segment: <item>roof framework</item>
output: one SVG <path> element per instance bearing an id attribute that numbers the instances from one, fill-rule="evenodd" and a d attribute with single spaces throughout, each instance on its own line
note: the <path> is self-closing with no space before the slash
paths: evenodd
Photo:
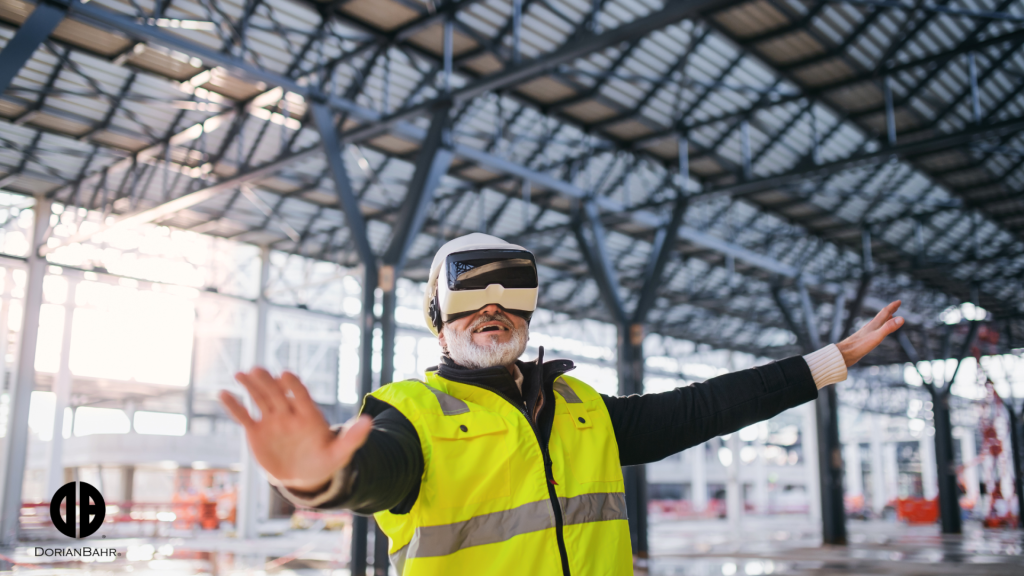
<path id="1" fill-rule="evenodd" d="M 729 2 L 632 0 L 346 1 L 251 0 L 75 1 L 44 13 L 23 0 L 0 0 L 0 80 L 13 77 L 0 99 L 0 187 L 131 221 L 156 222 L 346 264 L 358 263 L 361 248 L 387 260 L 408 194 L 413 194 L 415 165 L 436 161 L 435 147 L 452 153 L 447 172 L 422 204 L 423 231 L 399 243 L 407 247 L 402 275 L 421 281 L 438 243 L 470 231 L 487 231 L 535 250 L 544 280 L 541 306 L 574 316 L 612 320 L 572 228 L 583 213 L 595 214 L 621 302 L 631 310 L 641 301 L 652 255 L 680 197 L 687 203 L 647 316 L 650 331 L 775 358 L 799 352 L 824 334 L 836 334 L 889 299 L 903 298 L 918 351 L 942 339 L 939 312 L 964 300 L 981 304 L 996 319 L 1003 349 L 1019 346 L 1024 334 L 1024 146 L 1022 5 L 1003 1 L 911 6 L 870 0 Z M 366 227 L 367 248 L 351 233 L 317 129 L 318 105 L 338 122 L 345 166 Z M 868 358 L 875 364 L 905 361 L 901 347 L 890 343 Z M 34 31 L 40 43 L 15 64 L 11 57 Z M 451 129 L 441 138 L 430 119 L 447 114 Z M 845 306 L 854 311 L 849 320 L 833 319 Z"/>

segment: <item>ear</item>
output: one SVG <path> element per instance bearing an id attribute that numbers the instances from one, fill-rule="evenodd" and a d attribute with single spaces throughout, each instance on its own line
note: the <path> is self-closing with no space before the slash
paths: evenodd
<path id="1" fill-rule="evenodd" d="M 447 349 L 444 331 L 443 330 L 438 333 L 438 338 L 439 344 L 442 350 L 442 351 L 446 351 Z"/>

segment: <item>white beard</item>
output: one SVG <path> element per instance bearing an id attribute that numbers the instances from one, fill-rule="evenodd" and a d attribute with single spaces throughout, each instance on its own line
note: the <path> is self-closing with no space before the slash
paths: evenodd
<path id="1" fill-rule="evenodd" d="M 488 338 L 489 344 L 481 346 L 473 341 L 473 329 L 481 324 L 494 318 L 479 318 L 475 323 L 466 330 L 458 331 L 451 329 L 447 323 L 443 327 L 443 332 L 447 346 L 448 354 L 453 361 L 466 368 L 477 369 L 499 366 L 507 367 L 512 364 L 524 353 L 528 339 L 528 327 L 511 328 L 512 335 L 510 341 L 503 343 L 497 343 L 497 334 Z M 513 324 L 509 318 L 509 324 Z"/>

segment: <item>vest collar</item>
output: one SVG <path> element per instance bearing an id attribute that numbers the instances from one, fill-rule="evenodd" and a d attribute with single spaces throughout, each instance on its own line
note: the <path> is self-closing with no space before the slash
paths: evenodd
<path id="1" fill-rule="evenodd" d="M 448 380 L 476 386 L 489 390 L 498 394 L 519 407 L 525 406 L 530 414 L 534 414 L 536 405 L 547 389 L 551 388 L 555 378 L 575 368 L 574 362 L 566 359 L 557 359 L 543 362 L 544 350 L 540 346 L 536 360 L 525 362 L 517 359 L 516 364 L 523 376 L 523 389 L 521 393 L 510 372 L 504 366 L 498 366 L 479 369 L 471 369 L 463 367 L 446 355 L 442 356 L 438 367 L 427 370 L 436 370 L 438 375 Z"/>

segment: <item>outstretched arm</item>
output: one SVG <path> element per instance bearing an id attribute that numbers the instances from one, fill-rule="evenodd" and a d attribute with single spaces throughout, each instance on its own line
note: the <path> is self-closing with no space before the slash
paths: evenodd
<path id="1" fill-rule="evenodd" d="M 845 380 L 847 367 L 852 366 L 903 324 L 903 318 L 892 316 L 901 304 L 897 300 L 880 311 L 876 317 L 847 339 L 803 357 L 793 357 L 750 369 L 727 374 L 699 383 L 662 393 L 616 397 L 604 397 L 614 427 L 622 465 L 642 464 L 659 460 L 720 435 L 735 432 L 754 423 L 768 419 L 788 409 L 816 398 L 818 388 Z"/>
<path id="2" fill-rule="evenodd" d="M 249 443 L 257 460 L 270 476 L 270 481 L 280 493 L 296 505 L 314 508 L 346 508 L 365 514 L 411 504 L 415 499 L 423 469 L 423 460 L 418 437 L 411 423 L 395 409 L 387 409 L 374 418 L 364 415 L 344 425 L 329 426 L 297 377 L 287 371 L 276 379 L 260 367 L 249 372 L 236 374 L 236 379 L 245 386 L 263 415 L 256 421 L 234 396 L 225 390 L 221 392 L 220 399 L 234 419 L 244 426 Z"/>

